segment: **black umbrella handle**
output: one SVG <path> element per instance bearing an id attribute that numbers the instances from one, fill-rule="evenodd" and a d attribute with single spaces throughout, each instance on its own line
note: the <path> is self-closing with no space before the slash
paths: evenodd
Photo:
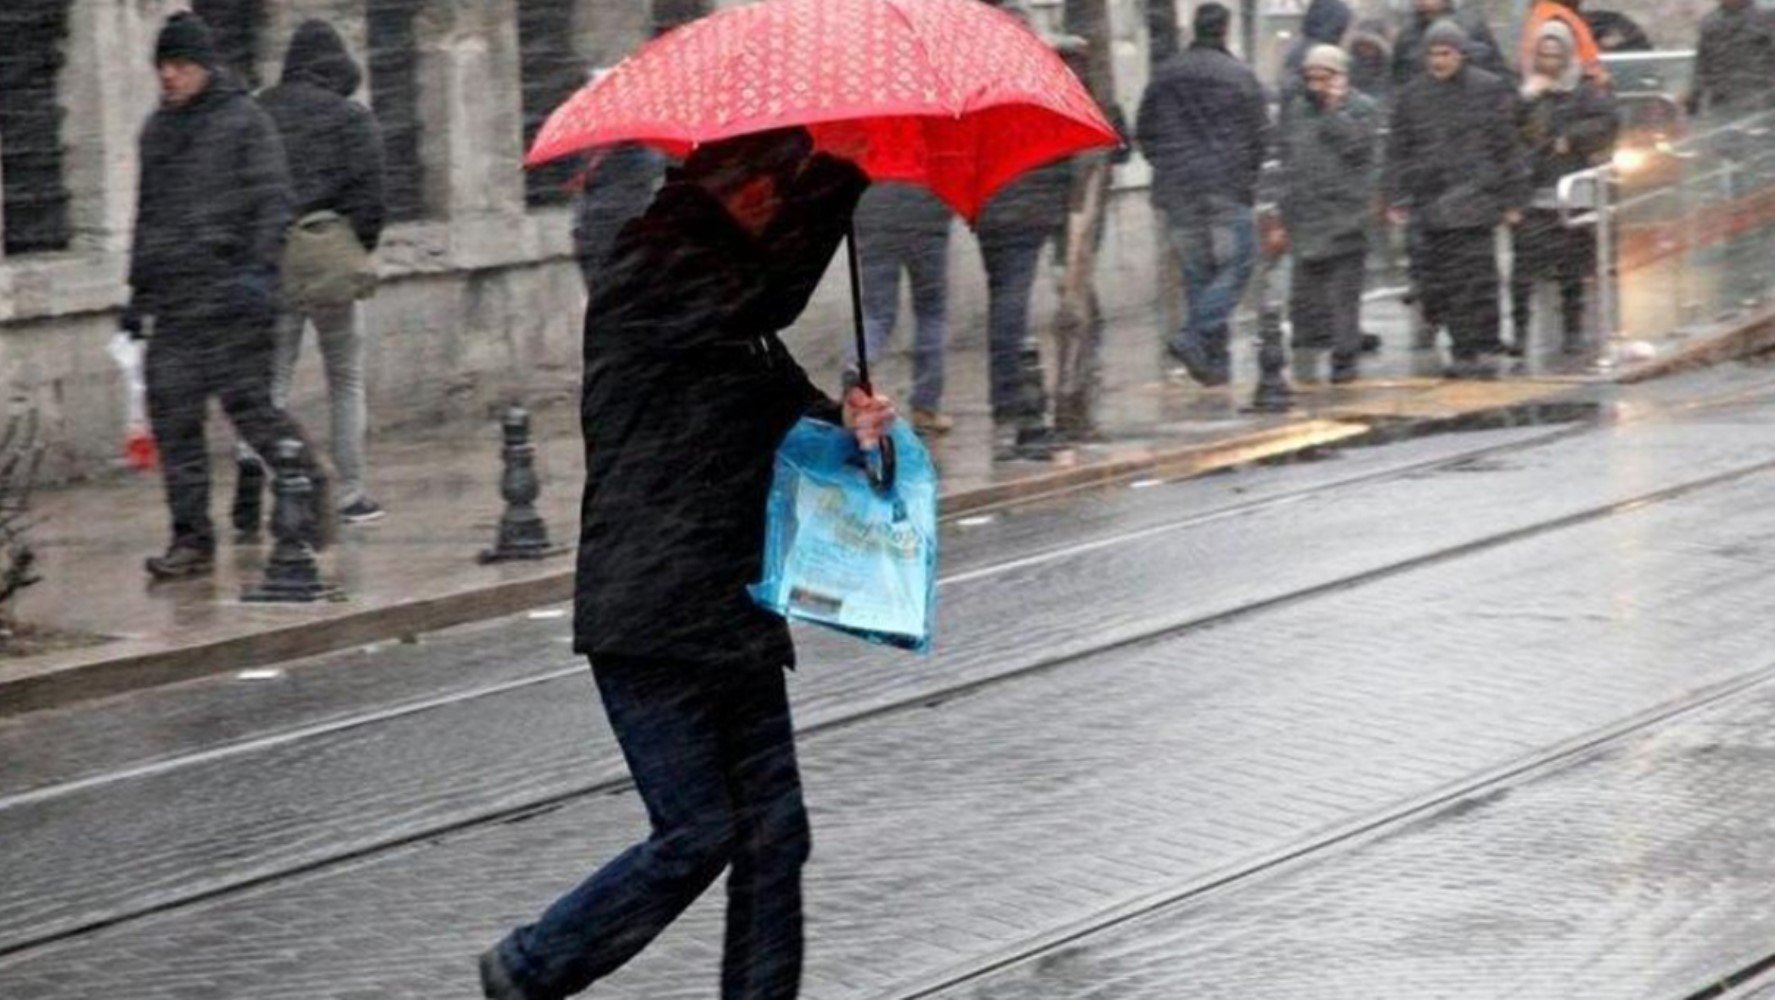
<path id="1" fill-rule="evenodd" d="M 860 283 L 860 266 L 855 225 L 853 220 L 848 224 L 846 240 L 857 364 L 857 385 L 867 394 L 874 395 L 869 374 L 866 339 L 864 329 L 864 316 Z"/>
<path id="2" fill-rule="evenodd" d="M 892 493 L 895 484 L 897 468 L 895 444 L 891 438 L 883 437 L 878 443 L 876 454 L 879 462 L 871 462 L 866 454 L 864 463 L 870 483 L 877 492 L 885 495 Z"/>

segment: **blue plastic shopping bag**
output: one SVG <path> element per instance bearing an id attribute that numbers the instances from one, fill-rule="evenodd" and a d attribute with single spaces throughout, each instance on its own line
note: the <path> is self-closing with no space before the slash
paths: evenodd
<path id="1" fill-rule="evenodd" d="M 784 617 L 821 624 L 878 643 L 921 652 L 930 650 L 935 610 L 937 562 L 937 476 L 930 456 L 915 434 L 897 420 L 889 430 L 894 460 L 890 474 L 883 471 L 879 456 L 863 453 L 852 432 L 825 422 L 802 418 L 779 446 L 767 512 L 767 532 L 763 578 L 748 589 L 759 605 Z"/>

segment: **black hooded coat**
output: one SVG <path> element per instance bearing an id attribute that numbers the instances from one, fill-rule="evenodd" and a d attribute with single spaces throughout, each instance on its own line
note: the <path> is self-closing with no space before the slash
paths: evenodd
<path id="1" fill-rule="evenodd" d="M 322 20 L 306 20 L 296 29 L 288 50 L 279 83 L 259 94 L 259 101 L 275 122 L 290 156 L 289 169 L 295 196 L 294 218 L 329 209 L 346 218 L 365 249 L 375 250 L 385 221 L 382 143 L 375 117 L 367 108 L 350 99 L 363 79 L 336 30 Z"/>
<path id="2" fill-rule="evenodd" d="M 575 603 L 575 649 L 582 653 L 736 665 L 792 665 L 793 651 L 784 621 L 756 607 L 744 588 L 761 576 L 766 506 L 778 444 L 804 414 L 838 422 L 839 406 L 814 386 L 777 337 L 802 312 L 836 251 L 868 180 L 848 161 L 817 154 L 784 194 L 784 208 L 758 237 L 739 226 L 716 197 L 674 169 L 646 212 L 623 228 L 588 307 L 584 332 L 582 410 L 587 476 L 582 506 Z"/>

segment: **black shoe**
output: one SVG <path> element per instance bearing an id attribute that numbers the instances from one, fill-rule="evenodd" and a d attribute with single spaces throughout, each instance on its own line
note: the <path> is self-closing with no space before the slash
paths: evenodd
<path id="1" fill-rule="evenodd" d="M 178 580 L 207 575 L 215 571 L 214 553 L 191 544 L 175 542 L 164 555 L 149 557 L 145 562 L 146 571 L 156 580 Z"/>
<path id="2" fill-rule="evenodd" d="M 1358 366 L 1353 363 L 1338 363 L 1334 362 L 1330 377 L 1331 385 L 1350 385 L 1360 380 L 1360 374 Z"/>
<path id="3" fill-rule="evenodd" d="M 386 516 L 386 510 L 365 496 L 341 507 L 338 512 L 340 520 L 346 524 L 362 524 L 379 520 Z"/>
<path id="4" fill-rule="evenodd" d="M 1224 386 L 1230 380 L 1226 371 L 1214 364 L 1208 348 L 1193 339 L 1180 342 L 1171 342 L 1166 345 L 1167 353 L 1182 365 L 1192 379 L 1206 387 Z"/>
<path id="5" fill-rule="evenodd" d="M 1383 344 L 1382 338 L 1378 335 L 1369 333 L 1362 333 L 1360 349 L 1362 354 L 1377 354 L 1382 350 Z"/>
<path id="6" fill-rule="evenodd" d="M 481 954 L 478 961 L 479 973 L 483 996 L 489 1000 L 529 1000 L 528 994 L 515 983 L 496 947 Z"/>
<path id="7" fill-rule="evenodd" d="M 1055 447 L 1055 437 L 1051 429 L 1043 425 L 1035 424 L 1012 429 L 1006 428 L 996 432 L 994 458 L 998 461 L 1024 461 L 1045 462 L 1053 460 Z"/>

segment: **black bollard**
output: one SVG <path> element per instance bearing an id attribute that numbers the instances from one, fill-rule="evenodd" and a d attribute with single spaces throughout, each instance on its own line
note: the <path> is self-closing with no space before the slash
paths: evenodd
<path id="1" fill-rule="evenodd" d="M 484 564 L 518 560 L 535 560 L 563 553 L 567 548 L 550 542 L 545 522 L 534 506 L 540 492 L 540 484 L 535 469 L 535 447 L 531 442 L 529 413 L 521 407 L 514 406 L 507 409 L 502 419 L 503 438 L 501 492 L 507 508 L 501 518 L 495 548 L 481 552 L 477 560 Z"/>
<path id="2" fill-rule="evenodd" d="M 1293 408 L 1293 394 L 1284 374 L 1287 361 L 1283 345 L 1283 334 L 1280 310 L 1267 302 L 1260 311 L 1258 360 L 1260 375 L 1251 406 L 1252 411 L 1263 413 L 1284 413 Z"/>
<path id="3" fill-rule="evenodd" d="M 307 473 L 303 459 L 304 445 L 296 439 L 287 438 L 278 442 L 272 460 L 273 509 L 271 523 L 275 544 L 266 566 L 263 582 L 243 592 L 243 601 L 259 603 L 303 603 L 339 599 L 343 596 L 338 589 L 321 581 L 317 559 L 309 540 L 314 536 L 314 484 Z"/>

